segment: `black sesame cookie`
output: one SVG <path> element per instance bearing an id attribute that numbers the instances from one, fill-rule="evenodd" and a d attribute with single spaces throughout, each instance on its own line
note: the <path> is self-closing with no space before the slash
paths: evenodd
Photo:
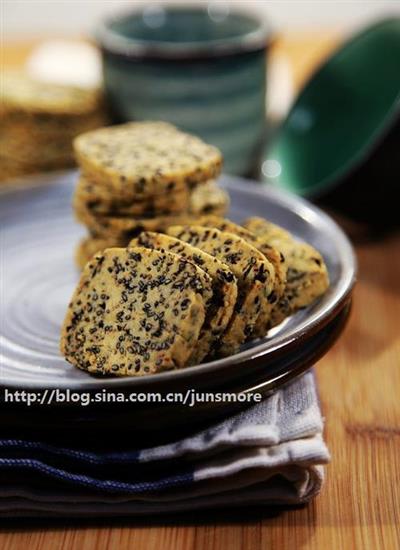
<path id="1" fill-rule="evenodd" d="M 5 72 L 2 76 L 0 95 L 0 148 L 1 152 L 0 165 L 0 180 L 3 181 L 18 176 L 51 170 L 67 168 L 75 165 L 72 142 L 77 135 L 106 123 L 106 117 L 100 90 L 89 90 L 37 81 L 22 73 L 16 72 Z"/>
<path id="2" fill-rule="evenodd" d="M 96 254 L 108 248 L 116 248 L 127 247 L 129 240 L 127 239 L 123 240 L 115 238 L 100 237 L 93 235 L 89 235 L 81 239 L 76 248 L 75 253 L 75 263 L 79 269 L 83 269 L 87 262 Z"/>
<path id="3" fill-rule="evenodd" d="M 273 223 L 263 218 L 259 217 L 250 217 L 244 221 L 243 226 L 244 227 L 258 237 L 258 238 L 278 243 L 284 240 L 293 240 L 292 234 L 280 226 Z"/>
<path id="4" fill-rule="evenodd" d="M 44 113 L 36 114 L 35 117 L 26 113 L 7 112 L 2 114 L 0 109 L 1 126 L 0 129 L 0 136 L 8 136 L 17 141 L 23 141 L 29 139 L 33 140 L 38 146 L 47 145 L 51 140 L 67 143 L 72 151 L 72 140 L 81 133 L 90 131 L 98 127 L 103 127 L 107 121 L 105 113 L 100 111 L 86 115 L 77 115 L 68 118 Z"/>
<path id="5" fill-rule="evenodd" d="M 189 211 L 197 216 L 212 211 L 214 215 L 223 215 L 229 205 L 229 198 L 226 192 L 218 187 L 215 181 L 211 180 L 207 183 L 195 186 L 193 190 L 186 189 L 167 194 L 157 195 L 143 199 L 137 199 L 130 201 L 117 201 L 114 196 L 110 195 L 101 187 L 81 176 L 78 181 L 75 191 L 74 202 L 76 208 L 89 209 L 94 215 L 123 216 L 132 215 L 138 217 L 144 217 L 176 214 L 180 214 Z"/>
<path id="6" fill-rule="evenodd" d="M 54 140 L 41 147 L 29 137 L 23 141 L 15 141 L 11 136 L 4 136 L 0 134 L 0 149 L 2 156 L 12 159 L 17 163 L 20 162 L 24 165 L 35 165 L 40 166 L 48 163 L 52 163 L 56 167 L 70 166 L 75 164 L 71 143 L 64 142 L 58 142 Z"/>
<path id="7" fill-rule="evenodd" d="M 228 193 L 224 190 L 220 188 L 214 180 L 210 180 L 202 185 L 197 185 L 193 190 L 190 196 L 190 201 L 189 208 L 190 212 L 197 216 L 204 215 L 209 213 L 216 217 L 219 216 L 223 216 L 229 207 L 230 201 Z"/>
<path id="8" fill-rule="evenodd" d="M 142 232 L 138 238 L 131 242 L 129 246 L 142 246 L 162 251 L 168 251 L 176 254 L 185 259 L 194 263 L 203 269 L 212 279 L 213 299 L 206 313 L 206 319 L 200 334 L 198 342 L 189 360 L 190 364 L 199 364 L 216 346 L 225 331 L 233 314 L 237 298 L 237 279 L 228 267 L 215 257 L 174 237 L 164 234 L 149 232 Z"/>
<path id="9" fill-rule="evenodd" d="M 187 223 L 191 216 L 187 214 L 161 215 L 154 218 L 151 214 L 145 217 L 135 216 L 131 214 L 123 215 L 116 215 L 96 214 L 87 205 L 82 203 L 74 195 L 73 202 L 73 207 L 76 219 L 87 227 L 90 233 L 95 234 L 101 237 L 111 238 L 128 241 L 138 235 L 143 231 L 163 231 L 170 225 L 176 223 Z"/>
<path id="10" fill-rule="evenodd" d="M 227 356 L 237 352 L 240 346 L 251 334 L 261 311 L 267 306 L 269 297 L 273 290 L 273 284 L 275 276 L 273 267 L 263 254 L 240 237 L 227 232 L 222 232 L 217 229 L 198 226 L 192 226 L 182 227 L 176 226 L 168 228 L 167 233 L 192 245 L 216 257 L 230 268 L 238 280 L 238 297 L 234 313 L 226 331 L 221 340 L 218 352 L 220 355 Z"/>
<path id="11" fill-rule="evenodd" d="M 166 193 L 178 192 L 217 177 L 220 173 L 222 162 L 221 154 L 216 148 L 206 144 L 198 138 L 182 132 L 170 124 L 163 122 L 132 122 L 112 127 L 104 128 L 83 134 L 74 140 L 74 147 L 78 163 L 84 176 L 98 185 L 102 185 L 119 201 L 126 201 L 149 197 Z"/>
<path id="12" fill-rule="evenodd" d="M 329 277 L 327 269 L 321 254 L 313 247 L 305 243 L 294 241 L 292 243 L 286 242 L 280 245 L 281 249 L 288 260 L 287 280 L 284 294 L 273 310 L 271 318 L 271 327 L 279 324 L 284 318 L 288 316 L 288 308 L 290 314 L 313 303 L 314 301 L 325 293 L 329 286 Z"/>
<path id="13" fill-rule="evenodd" d="M 74 122 L 79 117 L 97 112 L 102 103 L 102 99 L 99 90 L 80 88 L 68 85 L 62 85 L 36 80 L 21 72 L 10 71 L 2 73 L 2 84 L 0 92 L 0 113 L 4 118 L 12 114 L 16 121 L 20 115 L 26 120 L 30 116 L 36 121 L 51 119 L 54 123 L 55 117 L 59 117 L 59 122 L 66 122 L 69 117 Z"/>
<path id="14" fill-rule="evenodd" d="M 270 326 L 274 326 L 280 323 L 285 318 L 300 309 L 309 305 L 326 291 L 329 286 L 329 278 L 327 269 L 322 256 L 315 248 L 308 244 L 296 240 L 284 229 L 261 218 L 250 218 L 244 222 L 244 226 L 255 233 L 260 240 L 271 244 L 281 251 L 287 260 L 287 271 L 285 292 L 272 311 Z"/>
<path id="15" fill-rule="evenodd" d="M 29 165 L 25 166 L 12 158 L 8 157 L 4 155 L 0 152 L 0 183 L 7 183 L 11 180 L 17 179 L 27 174 L 30 174 L 42 171 L 38 167 Z"/>
<path id="16" fill-rule="evenodd" d="M 211 215 L 203 216 L 198 220 L 199 225 L 216 228 L 223 231 L 232 233 L 242 238 L 260 251 L 274 267 L 275 273 L 273 292 L 268 301 L 269 307 L 264 308 L 259 317 L 251 337 L 264 337 L 270 328 L 270 322 L 271 312 L 274 306 L 282 296 L 285 290 L 286 284 L 286 280 L 287 264 L 284 255 L 271 245 L 264 241 L 260 241 L 255 234 L 241 226 L 227 219 Z"/>
<path id="17" fill-rule="evenodd" d="M 94 215 L 92 211 L 80 204 L 74 204 L 75 219 L 87 226 L 90 232 L 102 237 L 128 240 L 137 236 L 143 231 L 149 231 L 164 232 L 168 226 L 178 223 L 189 223 L 192 218 L 189 214 L 178 214 L 174 215 L 151 217 L 135 217 L 131 215 L 121 216 Z"/>
<path id="18" fill-rule="evenodd" d="M 70 363 L 90 373 L 137 376 L 185 366 L 195 346 L 205 319 L 206 306 L 212 297 L 211 278 L 200 268 L 174 254 L 140 247 L 127 248 L 116 248 L 108 249 L 96 256 L 86 265 L 71 301 L 62 329 L 60 347 L 62 353 Z"/>
<path id="19" fill-rule="evenodd" d="M 73 159 L 64 158 L 61 165 L 60 163 L 60 159 L 55 158 L 55 159 L 45 157 L 35 160 L 30 161 L 26 160 L 22 160 L 13 156 L 4 155 L 1 151 L 0 153 L 0 181 L 7 183 L 8 179 L 17 178 L 20 176 L 36 174 L 37 173 L 51 171 L 73 166 L 74 164 Z"/>
<path id="20" fill-rule="evenodd" d="M 78 181 L 75 191 L 74 204 L 90 210 L 95 215 L 131 215 L 139 217 L 146 216 L 166 215 L 186 212 L 189 210 L 191 193 L 188 188 L 172 193 L 157 195 L 141 199 L 136 199 L 128 201 L 120 201 L 116 199 L 114 195 L 110 195 L 104 188 L 81 176 Z"/>
<path id="21" fill-rule="evenodd" d="M 176 214 L 165 215 L 161 214 L 156 216 L 151 212 L 145 216 L 135 216 L 131 214 L 108 215 L 104 214 L 97 214 L 90 208 L 79 200 L 79 197 L 74 196 L 73 203 L 74 212 L 77 220 L 87 226 L 90 232 L 100 236 L 113 237 L 120 239 L 132 238 L 138 235 L 142 231 L 149 231 L 164 232 L 167 227 L 171 225 L 182 225 L 195 222 L 198 216 L 190 211 Z M 211 207 L 204 203 L 204 207 L 208 212 Z"/>

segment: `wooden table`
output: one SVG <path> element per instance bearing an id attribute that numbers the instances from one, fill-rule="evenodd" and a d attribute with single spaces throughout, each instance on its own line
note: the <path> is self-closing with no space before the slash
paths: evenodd
<path id="1" fill-rule="evenodd" d="M 24 548 L 31 550 L 109 549 L 160 550 L 254 550 L 270 548 L 278 549 L 355 550 L 393 550 L 400 547 L 400 235 L 392 235 L 375 241 L 356 245 L 359 264 L 359 281 L 355 292 L 353 312 L 345 334 L 317 367 L 318 378 L 323 409 L 326 419 L 326 439 L 332 454 L 332 463 L 327 469 L 327 481 L 321 495 L 307 507 L 280 513 L 269 511 L 225 512 L 199 515 L 194 513 L 182 519 L 156 520 L 92 524 L 63 521 L 56 523 L 10 523 L 0 527 L 0 549 L 5 550 Z M 313 36 L 294 35 L 276 42 L 275 51 L 288 54 L 293 63 L 296 83 L 303 81 L 313 66 L 335 43 L 337 34 L 325 34 Z M 28 50 L 27 43 L 6 49 L 4 59 L 10 63 L 20 62 Z"/>

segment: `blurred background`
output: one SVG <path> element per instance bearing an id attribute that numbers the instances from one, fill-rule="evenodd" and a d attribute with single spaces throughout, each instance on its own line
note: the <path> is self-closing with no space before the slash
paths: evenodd
<path id="1" fill-rule="evenodd" d="M 142 0 L 55 0 L 51 2 L 44 0 L 3 0 L 2 5 L 3 64 L 8 66 L 19 65 L 44 39 L 87 39 L 93 36 L 97 23 L 107 17 L 129 10 L 141 9 L 151 5 L 197 6 L 212 5 L 241 10 L 268 21 L 274 34 L 275 41 L 271 53 L 269 100 L 267 106 L 272 116 L 283 117 L 293 99 L 294 93 L 303 83 L 315 67 L 335 46 L 339 41 L 353 32 L 377 20 L 400 13 L 400 3 L 396 0 L 335 0 L 316 0 L 312 1 L 290 0 L 269 1 L 257 0 L 234 0 L 230 2 L 215 0 L 197 0 L 189 1 L 183 0 L 151 2 Z M 94 81 L 94 68 L 89 75 L 81 76 L 81 81 Z M 67 72 L 72 68 L 64 67 Z"/>
<path id="2" fill-rule="evenodd" d="M 400 2 L 391 0 L 371 1 L 230 1 L 157 2 L 127 1 L 79 1 L 2 0 L 2 68 L 21 68 L 31 77 L 46 82 L 105 90 L 109 123 L 140 119 L 165 119 L 219 147 L 225 156 L 225 172 L 252 177 L 285 187 L 316 200 L 329 195 L 327 203 L 340 211 L 347 200 L 349 186 L 345 195 L 330 196 L 333 178 L 336 187 L 343 167 L 345 180 L 362 151 L 363 161 L 371 156 L 371 135 L 377 144 L 386 136 L 386 130 L 398 121 L 398 108 L 393 122 L 393 97 L 397 97 L 400 62 L 396 63 L 398 49 Z M 235 45 L 228 64 L 214 52 L 212 62 L 186 59 L 177 64 L 161 51 L 161 61 L 148 60 L 148 51 L 141 60 L 138 50 L 125 54 L 126 43 L 116 46 L 115 33 L 109 26 L 104 33 L 104 22 L 129 12 L 140 13 L 151 39 L 162 29 L 164 13 L 172 5 L 182 10 L 196 6 L 204 9 L 216 27 L 232 24 L 230 13 L 243 12 L 252 21 L 262 40 L 243 56 L 243 45 Z M 329 75 L 329 85 L 315 90 L 312 106 L 303 105 L 290 115 L 290 109 L 302 88 L 316 69 L 347 38 L 375 24 L 379 26 L 372 34 L 372 42 L 361 51 L 352 52 L 344 66 L 333 67 Z M 20 137 L 4 135 L 2 145 L 10 154 L 0 158 L 8 165 L 3 174 L 13 174 L 17 164 L 13 150 Z M 388 162 L 380 159 L 351 181 L 358 194 L 367 174 L 373 174 L 373 178 L 387 172 Z M 375 201 L 374 191 L 366 200 L 369 204 L 360 216 L 352 207 L 354 200 L 349 201 L 350 209 L 344 208 L 346 215 L 369 222 Z M 53 168 L 54 162 L 39 167 L 33 146 L 32 153 L 24 165 L 24 171 Z M 320 111 L 312 111 L 319 101 L 318 109 L 325 102 L 321 127 L 308 132 L 309 121 L 321 120 Z M 98 114 L 87 113 L 82 129 L 99 120 Z M 399 144 L 399 132 L 397 127 L 395 140 L 385 145 L 385 151 L 395 150 Z M 392 20 L 388 29 L 380 29 L 379 20 Z M 273 149 L 275 134 L 285 136 Z M 325 159 L 335 151 L 339 153 L 330 163 Z M 386 103 L 379 105 L 379 98 L 388 96 Z M 342 153 L 342 143 L 348 144 L 348 151 Z M 361 128 L 358 136 L 353 135 L 353 128 Z M 66 143 L 61 139 L 56 154 Z M 191 40 L 192 27 L 185 30 Z M 299 157 L 310 159 L 300 165 Z M 193 41 L 198 36 L 193 24 Z M 24 136 L 24 145 L 31 145 Z M 295 124 L 298 135 L 292 133 Z"/>
<path id="3" fill-rule="evenodd" d="M 361 0 L 355 1 L 338 0 L 334 1 L 326 0 L 304 1 L 299 0 L 259 1 L 234 0 L 230 2 L 210 2 L 214 4 L 230 4 L 239 9 L 244 9 L 267 17 L 278 31 L 306 31 L 336 28 L 339 32 L 351 30 L 355 27 L 369 22 L 378 17 L 382 17 L 392 13 L 398 6 L 398 0 Z M 43 0 L 3 0 L 3 28 L 7 38 L 14 39 L 25 35 L 34 36 L 45 34 L 67 34 L 73 36 L 90 33 L 96 20 L 119 11 L 150 4 L 148 1 L 132 0 L 114 0 L 106 1 L 96 0 L 64 1 L 54 0 L 50 2 Z M 179 0 L 172 2 L 161 1 L 157 4 L 192 5 L 200 5 L 208 2 Z"/>

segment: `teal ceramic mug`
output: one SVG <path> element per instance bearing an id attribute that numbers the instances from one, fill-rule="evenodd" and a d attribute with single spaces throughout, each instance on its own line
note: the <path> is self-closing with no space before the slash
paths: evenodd
<path id="1" fill-rule="evenodd" d="M 208 6 L 191 8 L 148 5 L 141 11 L 125 14 L 103 22 L 97 29 L 96 38 L 102 52 L 105 90 L 116 121 L 139 120 L 166 120 L 187 131 L 198 135 L 206 141 L 219 147 L 223 153 L 226 172 L 244 176 L 257 170 L 266 123 L 266 58 L 271 35 L 266 23 L 252 16 L 216 7 L 211 2 Z"/>

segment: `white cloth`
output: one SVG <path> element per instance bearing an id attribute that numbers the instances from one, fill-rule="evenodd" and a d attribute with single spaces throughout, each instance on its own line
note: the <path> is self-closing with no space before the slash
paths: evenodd
<path id="1" fill-rule="evenodd" d="M 279 504 L 288 505 L 305 503 L 318 494 L 324 481 L 324 466 L 329 460 L 329 453 L 322 437 L 323 423 L 320 411 L 313 373 L 307 373 L 260 403 L 197 434 L 172 443 L 139 451 L 107 454 L 94 454 L 46 447 L 46 454 L 36 441 L 25 448 L 18 442 L 1 441 L 5 450 L 13 446 L 19 451 L 17 458 L 4 459 L 0 445 L 0 472 L 2 464 L 11 474 L 10 480 L 19 479 L 14 475 L 21 465 L 21 455 L 26 458 L 25 469 L 32 472 L 34 483 L 19 483 L 13 481 L 0 485 L 0 516 L 101 516 L 169 513 L 220 507 Z M 138 474 L 135 479 L 120 476 L 122 466 L 135 473 L 143 464 L 147 467 L 145 478 Z M 55 468 L 50 459 L 57 454 L 63 456 L 63 463 Z M 39 464 L 45 482 L 42 486 L 34 476 Z M 94 467 L 95 464 L 106 472 L 106 482 Z M 175 465 L 173 476 L 167 471 L 171 462 Z M 75 474 L 77 467 L 80 473 L 84 467 L 84 477 Z"/>

